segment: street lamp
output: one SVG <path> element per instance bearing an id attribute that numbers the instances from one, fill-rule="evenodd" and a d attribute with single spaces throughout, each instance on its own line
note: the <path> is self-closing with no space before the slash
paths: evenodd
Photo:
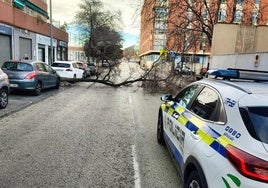
<path id="1" fill-rule="evenodd" d="M 50 52 L 50 60 L 49 64 L 52 64 L 53 62 L 53 33 L 52 18 L 52 0 L 50 0 L 50 45 L 51 45 L 50 49 L 51 47 Z"/>

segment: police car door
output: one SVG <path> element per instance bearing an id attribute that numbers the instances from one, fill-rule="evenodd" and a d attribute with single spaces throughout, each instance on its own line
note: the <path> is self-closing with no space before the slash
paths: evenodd
<path id="1" fill-rule="evenodd" d="M 205 154 L 206 157 L 216 154 L 216 151 L 220 149 L 219 144 L 214 143 L 221 135 L 215 130 L 215 126 L 222 126 L 226 122 L 226 118 L 224 109 L 222 101 L 220 96 L 216 90 L 211 87 L 206 86 L 202 88 L 202 90 L 196 97 L 189 108 L 188 108 L 192 115 L 187 116 L 189 121 L 187 127 L 191 133 L 190 135 L 193 140 L 200 140 L 203 142 L 199 142 L 198 147 L 201 153 Z M 194 149 L 197 150 L 197 148 Z"/>
<path id="2" fill-rule="evenodd" d="M 171 150 L 173 154 L 173 155 L 180 166 L 182 167 L 182 166 L 184 162 L 184 157 L 183 159 L 184 154 L 185 144 L 184 145 L 185 140 L 189 138 L 190 132 L 188 128 L 186 126 L 188 122 L 189 110 L 187 110 L 187 106 L 189 106 L 195 98 L 196 96 L 199 92 L 202 87 L 202 86 L 195 84 L 196 85 L 191 85 L 183 90 L 175 97 L 173 102 L 169 104 L 168 110 L 164 117 L 164 130 L 168 138 L 168 145 Z M 194 148 L 194 145 L 189 146 Z"/>

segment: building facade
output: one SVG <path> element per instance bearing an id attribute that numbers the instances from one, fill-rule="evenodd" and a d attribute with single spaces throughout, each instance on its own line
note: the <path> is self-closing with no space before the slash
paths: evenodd
<path id="1" fill-rule="evenodd" d="M 1 0 L 0 3 L 0 66 L 5 61 L 11 59 L 30 59 L 43 61 L 47 63 L 51 63 L 51 39 L 53 44 L 53 60 L 67 60 L 68 56 L 68 34 L 65 32 L 47 23 L 48 18 L 47 8 L 48 4 L 47 4 L 46 0 Z M 53 36 L 51 36 L 51 28 L 52 32 Z"/>
<path id="2" fill-rule="evenodd" d="M 80 61 L 87 62 L 88 60 L 85 54 L 84 47 L 84 42 L 81 36 L 84 36 L 83 29 L 81 29 L 78 25 L 74 24 L 69 24 L 67 28 L 67 32 L 69 35 L 68 52 L 68 59 L 71 60 L 76 60 Z"/>
<path id="3" fill-rule="evenodd" d="M 133 45 L 133 46 L 128 47 L 123 50 L 123 61 L 130 62 L 139 62 L 139 58 L 138 53 L 139 50 L 137 46 Z"/>
<path id="4" fill-rule="evenodd" d="M 141 13 L 140 55 L 141 61 L 142 62 L 154 61 L 158 59 L 161 50 L 167 50 L 175 60 L 175 64 L 183 62 L 191 64 L 193 68 L 207 66 L 209 62 L 212 43 L 212 39 L 214 30 L 214 25 L 218 23 L 244 25 L 254 25 L 256 26 L 268 24 L 268 0 L 205 0 L 145 0 L 143 6 Z"/>

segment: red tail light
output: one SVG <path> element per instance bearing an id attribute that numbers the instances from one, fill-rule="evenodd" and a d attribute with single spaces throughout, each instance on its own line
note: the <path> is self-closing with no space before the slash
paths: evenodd
<path id="1" fill-rule="evenodd" d="M 237 170 L 243 175 L 247 177 L 255 180 L 264 182 L 268 183 L 268 161 L 263 160 L 241 150 L 233 146 L 229 145 L 226 148 L 226 154 L 228 159 Z"/>
<path id="2" fill-rule="evenodd" d="M 25 79 L 34 79 L 32 78 L 36 77 L 37 73 L 35 72 L 31 72 L 33 73 L 28 73 L 30 74 L 26 75 Z"/>
<path id="3" fill-rule="evenodd" d="M 69 69 L 69 68 L 64 71 L 72 71 L 72 69 Z"/>

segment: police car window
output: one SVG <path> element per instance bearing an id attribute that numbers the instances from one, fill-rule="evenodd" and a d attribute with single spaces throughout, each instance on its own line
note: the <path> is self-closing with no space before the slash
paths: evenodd
<path id="1" fill-rule="evenodd" d="M 199 90 L 201 86 L 197 85 L 194 85 L 190 86 L 185 89 L 176 96 L 175 99 L 181 106 L 186 107 L 189 105 L 192 99 Z"/>
<path id="2" fill-rule="evenodd" d="M 192 104 L 192 105 L 190 108 L 191 111 L 204 119 L 218 122 L 222 122 L 222 123 L 226 122 L 226 118 L 223 106 L 220 99 L 218 94 L 213 90 L 207 87 L 204 87 L 204 88 L 197 97 Z"/>
<path id="3" fill-rule="evenodd" d="M 268 133 L 267 135 L 268 129 L 268 107 L 250 107 L 246 108 L 240 108 L 240 112 L 243 120 L 245 124 L 248 131 L 252 137 L 258 140 L 267 144 L 268 144 Z"/>

